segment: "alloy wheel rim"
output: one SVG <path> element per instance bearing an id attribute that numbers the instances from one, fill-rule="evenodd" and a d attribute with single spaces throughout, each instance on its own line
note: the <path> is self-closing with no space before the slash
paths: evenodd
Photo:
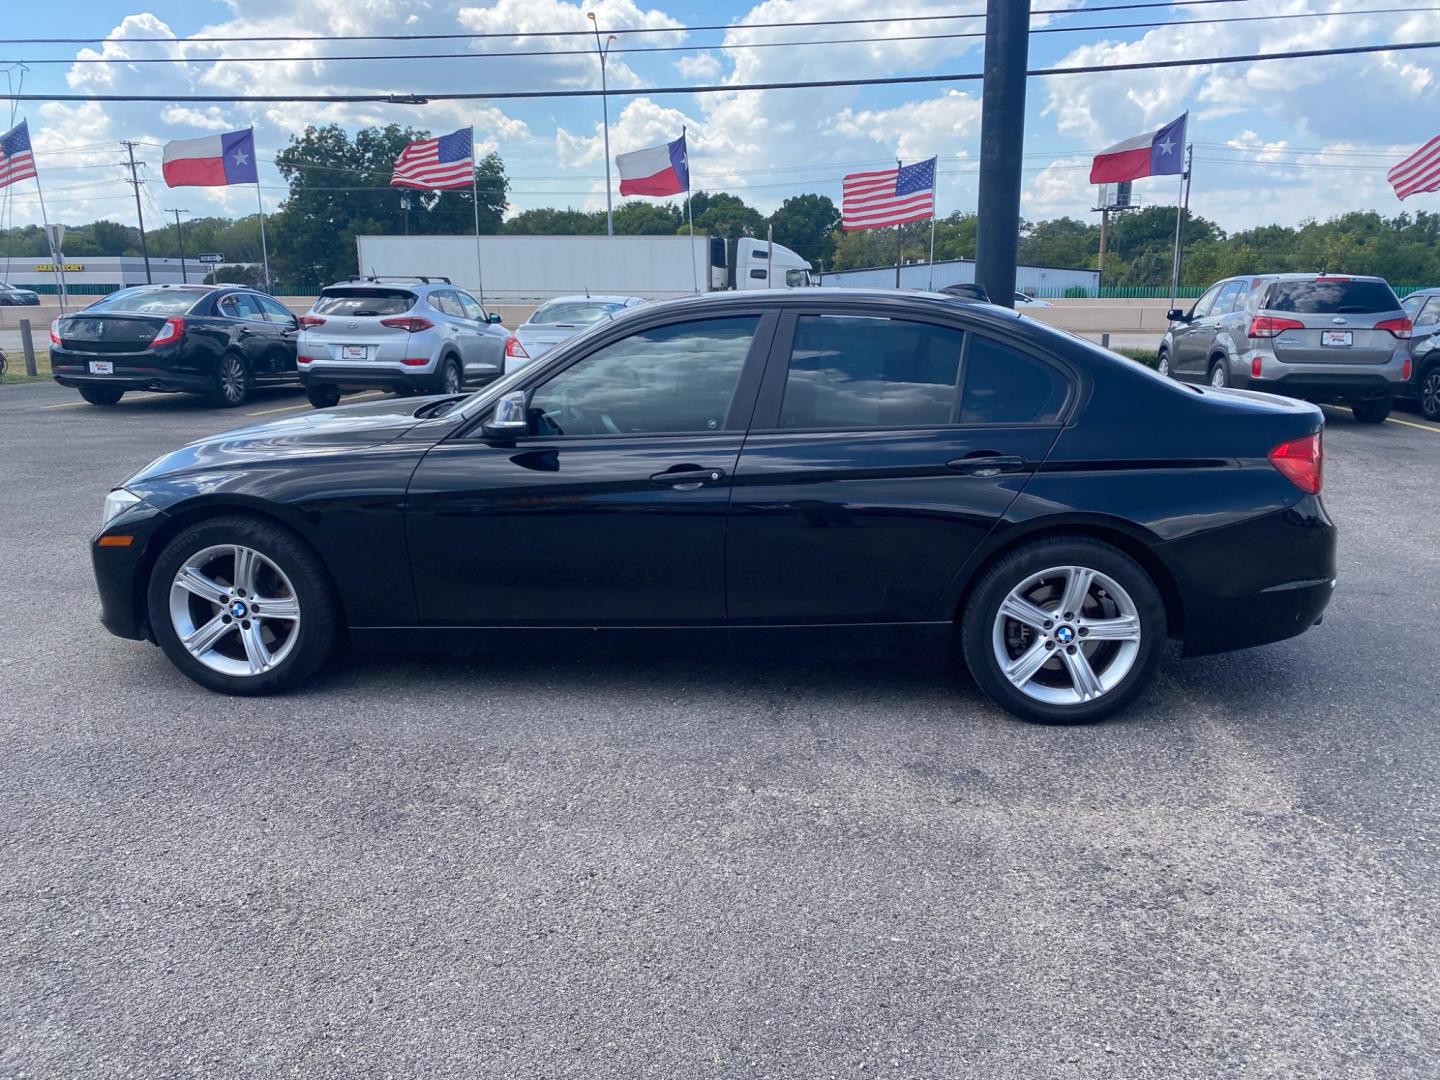
<path id="1" fill-rule="evenodd" d="M 218 673 L 241 677 L 256 676 L 277 667 L 289 656 L 298 638 L 302 618 L 298 597 L 288 577 L 274 561 L 251 547 L 227 544 L 209 546 L 188 557 L 173 577 L 169 600 L 171 625 L 183 647 L 200 663 Z"/>
<path id="2" fill-rule="evenodd" d="M 1422 411 L 1427 418 L 1434 419 L 1440 418 L 1440 368 L 1428 375 L 1422 388 L 1421 401 Z"/>
<path id="3" fill-rule="evenodd" d="M 453 364 L 447 366 L 445 376 L 445 389 L 447 393 L 453 393 L 458 392 L 460 385 L 460 381 L 458 373 Z"/>
<path id="4" fill-rule="evenodd" d="M 1211 386 L 1217 388 L 1224 388 L 1226 385 L 1226 379 L 1223 367 L 1217 364 L 1212 370 L 1211 377 Z"/>
<path id="5" fill-rule="evenodd" d="M 237 359 L 230 357 L 223 363 L 221 372 L 222 392 L 228 401 L 238 401 L 243 393 L 244 379 L 243 368 Z"/>
<path id="6" fill-rule="evenodd" d="M 1137 607 L 1127 592 L 1110 577 L 1085 566 L 1056 566 L 1030 575 L 1013 588 L 1001 604 L 992 627 L 992 647 L 1002 675 L 1020 692 L 1037 701 L 1055 706 L 1076 706 L 1097 700 L 1114 690 L 1135 667 L 1143 634 Z"/>
<path id="7" fill-rule="evenodd" d="M 1157 371 L 1163 376 L 1168 376 L 1169 372 L 1168 354 L 1163 353 L 1159 356 Z"/>

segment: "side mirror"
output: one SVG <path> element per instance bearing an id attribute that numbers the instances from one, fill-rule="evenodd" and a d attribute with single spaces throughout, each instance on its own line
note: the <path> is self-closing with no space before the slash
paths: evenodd
<path id="1" fill-rule="evenodd" d="M 1172 322 L 1189 322 L 1188 314 L 1182 309 L 1170 309 L 1167 313 L 1167 319 Z"/>
<path id="2" fill-rule="evenodd" d="M 505 395 L 498 400 L 491 418 L 484 423 L 482 431 L 487 438 L 511 441 L 528 433 L 527 405 L 526 394 L 522 391 L 516 391 Z"/>
<path id="3" fill-rule="evenodd" d="M 495 312 L 490 312 L 487 317 L 487 323 L 493 325 L 499 325 L 502 321 L 500 314 Z"/>

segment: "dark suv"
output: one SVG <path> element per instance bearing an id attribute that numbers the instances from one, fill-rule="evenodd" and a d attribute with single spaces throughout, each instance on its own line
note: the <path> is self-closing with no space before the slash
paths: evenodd
<path id="1" fill-rule="evenodd" d="M 1237 276 L 1214 284 L 1188 311 L 1170 310 L 1171 325 L 1158 350 L 1159 371 L 1178 379 L 1268 391 L 1313 402 L 1347 404 L 1360 422 L 1383 422 L 1411 374 L 1411 322 L 1388 283 L 1383 278 L 1309 274 Z"/>
<path id="2" fill-rule="evenodd" d="M 97 405 L 116 405 L 128 390 L 202 393 L 215 406 L 232 407 L 245 402 L 252 387 L 267 385 L 295 385 L 297 318 L 274 298 L 240 286 L 148 285 L 118 290 L 77 313 L 58 317 L 51 325 L 51 367 L 56 382 L 79 390 L 84 400 Z"/>

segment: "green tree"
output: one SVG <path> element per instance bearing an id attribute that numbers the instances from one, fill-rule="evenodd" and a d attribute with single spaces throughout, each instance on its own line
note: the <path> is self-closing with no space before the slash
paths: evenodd
<path id="1" fill-rule="evenodd" d="M 674 235 L 684 223 L 684 209 L 671 203 L 626 202 L 614 211 L 614 230 L 617 235 Z"/>
<path id="2" fill-rule="evenodd" d="M 788 197 L 769 218 L 768 225 L 773 228 L 775 241 L 795 251 L 814 266 L 829 265 L 833 262 L 836 244 L 834 233 L 840 222 L 840 216 L 833 202 L 828 196 L 812 194 Z"/>
<path id="3" fill-rule="evenodd" d="M 1099 226 L 1067 217 L 1041 222 L 1022 222 L 1018 262 L 1029 265 L 1074 268 L 1093 267 L 1098 257 L 1099 243 Z"/>
<path id="4" fill-rule="evenodd" d="M 535 208 L 523 211 L 503 224 L 501 231 L 506 234 L 557 235 L 584 235 L 603 234 L 605 230 L 605 216 L 603 211 L 585 211 L 574 209 Z"/>
<path id="5" fill-rule="evenodd" d="M 764 234 L 764 218 L 760 213 L 736 196 L 721 192 L 709 193 L 701 191 L 692 194 L 691 207 L 696 231 L 733 239 L 743 236 L 760 236 Z"/>

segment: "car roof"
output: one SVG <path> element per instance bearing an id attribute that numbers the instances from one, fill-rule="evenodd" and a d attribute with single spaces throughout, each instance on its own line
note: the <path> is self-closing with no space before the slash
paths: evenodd
<path id="1" fill-rule="evenodd" d="M 701 311 L 754 306 L 852 307 L 857 304 L 914 313 L 953 314 L 957 312 L 989 322 L 1010 325 L 1023 318 L 1017 311 L 1001 306 L 938 293 L 915 290 L 876 289 L 822 286 L 809 288 L 761 290 L 738 290 L 681 297 L 647 304 L 636 312 L 681 311 L 688 307 Z M 623 317 L 632 317 L 627 310 Z"/>
<path id="2" fill-rule="evenodd" d="M 1321 273 L 1280 273 L 1245 275 L 1235 275 L 1233 279 L 1240 280 L 1248 279 L 1270 281 L 1309 281 L 1325 278 L 1384 283 L 1388 284 L 1385 278 L 1375 275 L 1361 275 L 1332 271 Z"/>

